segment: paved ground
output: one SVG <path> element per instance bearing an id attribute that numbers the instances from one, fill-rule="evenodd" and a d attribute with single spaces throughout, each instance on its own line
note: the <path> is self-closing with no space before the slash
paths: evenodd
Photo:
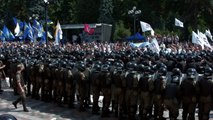
<path id="1" fill-rule="evenodd" d="M 59 107 L 58 105 L 51 103 L 47 103 L 37 100 L 31 99 L 29 96 L 27 99 L 27 106 L 30 111 L 31 112 L 23 112 L 23 109 L 21 104 L 18 104 L 18 109 L 15 109 L 13 105 L 11 103 L 18 97 L 13 95 L 12 89 L 11 89 L 7 87 L 5 88 L 4 86 L 4 90 L 3 94 L 0 94 L 0 115 L 3 114 L 11 114 L 17 118 L 19 120 L 115 120 L 117 119 L 111 116 L 110 118 L 102 118 L 98 115 L 95 115 L 91 114 L 91 109 L 89 109 L 85 112 L 80 112 L 76 109 L 69 109 L 65 106 L 66 107 Z M 168 112 L 165 112 L 163 116 L 168 117 Z M 213 120 L 213 115 L 212 113 L 211 118 Z M 181 119 L 181 114 L 180 115 L 178 118 Z M 197 113 L 196 115 L 196 120 L 197 120 Z M 181 113 L 181 109 L 180 112 Z"/>

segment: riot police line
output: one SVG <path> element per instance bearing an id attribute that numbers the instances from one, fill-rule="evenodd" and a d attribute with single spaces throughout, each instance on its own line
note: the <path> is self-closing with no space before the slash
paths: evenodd
<path id="1" fill-rule="evenodd" d="M 120 119 L 124 118 L 133 119 L 139 118 L 144 120 L 152 118 L 159 119 L 163 119 L 163 111 L 167 108 L 169 111 L 169 116 L 171 120 L 176 120 L 179 114 L 179 109 L 183 108 L 182 116 L 184 120 L 188 119 L 191 120 L 195 119 L 195 110 L 197 106 L 199 108 L 199 120 L 209 120 L 209 113 L 212 107 L 213 88 L 212 83 L 212 67 L 213 53 L 208 51 L 204 51 L 180 53 L 167 53 L 162 51 L 158 54 L 151 52 L 153 51 L 140 52 L 131 50 L 121 51 L 113 51 L 110 53 L 106 53 L 98 51 L 83 51 L 58 48 L 34 48 L 14 47 L 12 50 L 11 47 L 6 47 L 1 50 L 1 59 L 6 65 L 7 75 L 10 79 L 11 86 L 12 88 L 16 65 L 22 63 L 25 67 L 23 74 L 27 88 L 27 93 L 34 99 L 41 100 L 47 102 L 53 102 L 62 105 L 68 105 L 68 107 L 73 108 L 79 106 L 79 111 L 86 111 L 91 103 L 92 105 L 92 114 L 101 114 L 102 117 L 109 117 L 111 112 Z M 98 103 L 100 95 L 103 95 L 103 104 L 101 109 Z M 79 103 L 79 105 L 74 104 L 76 96 Z M 90 99 L 90 95 L 93 95 L 92 99 L 92 103 Z M 16 94 L 16 90 L 14 88 L 14 94 Z M 110 111 L 110 106 L 112 106 L 112 110 Z M 135 114 L 139 111 L 138 115 Z"/>

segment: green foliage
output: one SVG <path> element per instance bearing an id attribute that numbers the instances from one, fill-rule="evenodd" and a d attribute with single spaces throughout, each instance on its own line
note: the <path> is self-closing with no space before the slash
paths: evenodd
<path id="1" fill-rule="evenodd" d="M 99 10 L 100 14 L 98 20 L 99 23 L 112 23 L 113 21 L 113 15 L 112 17 L 113 13 L 113 9 L 112 0 L 101 0 L 101 2 Z"/>
<path id="2" fill-rule="evenodd" d="M 99 9 L 98 9 L 100 5 L 100 0 L 78 0 L 78 2 L 76 6 L 77 11 L 76 12 L 75 16 L 77 20 L 78 23 L 96 23 L 99 16 Z"/>
<path id="3" fill-rule="evenodd" d="M 115 40 L 120 40 L 126 38 L 126 37 L 131 35 L 130 29 L 125 28 L 124 26 L 124 22 L 120 20 L 115 26 L 114 39 Z"/>
<path id="4" fill-rule="evenodd" d="M 157 0 L 153 1 L 149 0 L 49 0 L 48 11 L 48 17 L 55 22 L 59 20 L 61 24 L 67 24 L 74 23 L 72 24 L 93 23 L 101 22 L 104 23 L 109 23 L 113 25 L 116 23 L 117 26 L 113 26 L 114 38 L 116 39 L 120 39 L 127 36 L 129 29 L 124 29 L 127 28 L 133 29 L 133 18 L 127 14 L 130 9 L 135 6 L 141 11 L 141 15 L 137 17 L 136 30 L 140 29 L 139 21 L 144 21 L 150 24 L 153 29 L 163 33 L 172 32 L 177 33 L 190 34 L 192 30 L 197 31 L 195 30 L 199 29 L 203 31 L 208 28 L 213 31 L 213 0 Z M 40 20 L 44 20 L 44 14 L 45 16 L 44 7 L 45 5 L 43 0 L 1 0 L 0 9 L 0 25 L 1 29 L 4 24 L 11 28 L 12 17 L 16 17 L 24 21 L 28 21 L 30 16 L 34 14 L 38 14 Z M 177 18 L 184 22 L 184 30 L 174 26 L 174 18 Z M 120 19 L 124 22 L 119 22 Z"/>

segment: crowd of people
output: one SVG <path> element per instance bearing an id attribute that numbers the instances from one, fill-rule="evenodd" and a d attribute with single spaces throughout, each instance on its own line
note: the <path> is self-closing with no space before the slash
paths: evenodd
<path id="1" fill-rule="evenodd" d="M 91 104 L 92 106 L 92 114 L 101 114 L 102 117 L 109 117 L 111 112 L 120 119 L 128 118 L 132 120 L 138 118 L 143 120 L 152 118 L 161 120 L 165 109 L 169 109 L 169 116 L 171 120 L 176 120 L 179 114 L 179 109 L 182 108 L 183 110 L 182 116 L 184 120 L 191 120 L 195 119 L 195 110 L 198 104 L 199 112 L 199 120 L 208 120 L 210 111 L 212 107 L 213 97 L 212 66 L 213 68 L 213 52 L 207 48 L 202 50 L 200 46 L 185 42 L 181 42 L 177 39 L 174 41 L 164 42 L 167 41 L 157 37 L 161 51 L 158 53 L 154 52 L 147 46 L 140 48 L 132 48 L 127 42 L 105 43 L 98 43 L 94 42 L 77 44 L 68 44 L 61 46 L 55 46 L 49 42 L 48 45 L 38 46 L 31 44 L 27 44 L 15 42 L 0 44 L 0 60 L 7 66 L 3 68 L 10 80 L 11 87 L 14 89 L 14 94 L 20 94 L 21 97 L 12 104 L 17 108 L 17 103 L 22 100 L 24 111 L 28 111 L 25 104 L 25 93 L 33 98 L 47 102 L 52 102 L 61 105 L 67 105 L 71 108 L 78 107 L 79 111 L 86 111 Z M 100 96 L 104 96 L 101 110 L 98 102 Z M 78 105 L 73 104 L 77 97 Z M 93 95 L 92 100 L 90 99 L 90 95 Z M 24 84 L 21 82 L 23 77 Z M 138 109 L 139 114 L 136 114 Z"/>

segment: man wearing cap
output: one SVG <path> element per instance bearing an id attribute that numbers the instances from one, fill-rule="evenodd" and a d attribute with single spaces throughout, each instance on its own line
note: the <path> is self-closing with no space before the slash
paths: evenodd
<path id="1" fill-rule="evenodd" d="M 14 82 L 15 86 L 13 87 L 16 87 L 20 96 L 17 100 L 12 103 L 13 104 L 15 108 L 17 108 L 17 104 L 21 101 L 22 101 L 23 109 L 25 112 L 29 112 L 29 111 L 26 106 L 26 87 L 24 83 L 22 72 L 24 69 L 24 65 L 21 63 L 17 65 L 16 75 L 15 78 Z"/>

